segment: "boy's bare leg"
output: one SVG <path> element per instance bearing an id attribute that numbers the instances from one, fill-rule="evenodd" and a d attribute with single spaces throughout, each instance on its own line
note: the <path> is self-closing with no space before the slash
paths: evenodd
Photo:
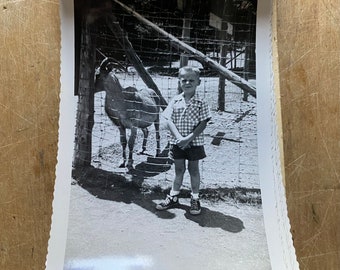
<path id="1" fill-rule="evenodd" d="M 171 191 L 178 194 L 169 194 L 172 195 L 178 195 L 179 192 L 183 182 L 183 179 L 186 168 L 185 165 L 185 160 L 183 159 L 176 159 L 174 160 L 175 168 L 175 177 Z"/>
<path id="2" fill-rule="evenodd" d="M 190 176 L 191 182 L 191 186 L 192 192 L 193 194 L 197 194 L 199 193 L 200 183 L 200 178 L 199 165 L 199 161 L 197 160 L 195 161 L 189 161 L 188 164 L 188 168 Z"/>
<path id="3" fill-rule="evenodd" d="M 199 196 L 200 178 L 199 166 L 199 162 L 198 160 L 196 161 L 189 161 L 188 165 L 188 169 L 190 174 L 191 182 L 191 190 L 192 188 L 191 201 L 190 214 L 195 215 L 199 215 L 201 212 L 201 208 L 199 200 Z"/>
<path id="4" fill-rule="evenodd" d="M 169 195 L 167 195 L 166 199 L 160 203 L 156 205 L 156 209 L 159 210 L 165 210 L 170 208 L 175 207 L 179 204 L 178 197 L 183 180 L 184 175 L 185 171 L 185 160 L 183 159 L 177 159 L 174 161 L 175 165 L 175 177 L 172 188 Z"/>

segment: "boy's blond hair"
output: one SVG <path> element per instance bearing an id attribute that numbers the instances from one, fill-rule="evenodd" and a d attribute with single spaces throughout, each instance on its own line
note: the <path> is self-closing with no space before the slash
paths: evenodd
<path id="1" fill-rule="evenodd" d="M 184 66 L 179 69 L 178 77 L 181 78 L 183 75 L 183 73 L 194 73 L 197 77 L 198 79 L 200 76 L 200 70 L 197 68 L 188 66 Z"/>

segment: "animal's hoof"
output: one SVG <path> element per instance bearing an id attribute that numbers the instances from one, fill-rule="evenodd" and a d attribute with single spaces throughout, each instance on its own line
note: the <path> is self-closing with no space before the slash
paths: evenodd
<path id="1" fill-rule="evenodd" d="M 126 166 L 128 170 L 134 169 L 133 168 L 133 160 L 129 160 Z"/>
<path id="2" fill-rule="evenodd" d="M 124 168 L 125 167 L 125 163 L 121 163 L 119 166 L 119 168 Z"/>

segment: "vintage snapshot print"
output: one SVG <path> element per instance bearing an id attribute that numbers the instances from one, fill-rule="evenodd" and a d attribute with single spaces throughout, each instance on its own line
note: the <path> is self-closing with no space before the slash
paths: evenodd
<path id="1" fill-rule="evenodd" d="M 47 269 L 53 269 L 58 262 L 65 270 L 92 269 L 206 269 L 214 270 L 273 269 L 273 255 L 279 265 L 282 261 L 280 253 L 270 242 L 273 237 L 265 226 L 264 199 L 266 180 L 260 181 L 259 137 L 262 131 L 258 129 L 259 96 L 257 42 L 258 4 L 256 0 L 216 0 L 202 1 L 181 0 L 171 1 L 136 0 L 84 1 L 76 0 L 71 4 L 62 3 L 63 44 L 62 49 L 62 84 L 60 122 L 60 136 L 56 186 Z M 66 132 L 72 136 L 64 144 L 62 138 Z M 272 104 L 264 104 L 272 114 Z M 56 215 L 62 212 L 63 218 Z"/>

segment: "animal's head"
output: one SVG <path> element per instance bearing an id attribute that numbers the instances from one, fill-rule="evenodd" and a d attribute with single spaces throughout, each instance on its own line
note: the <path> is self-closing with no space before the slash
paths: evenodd
<path id="1" fill-rule="evenodd" d="M 106 57 L 95 70 L 95 86 L 96 92 L 109 90 L 113 83 L 117 83 L 119 84 L 118 80 L 115 75 L 116 70 L 125 70 L 123 66 L 116 60 L 112 58 Z"/>

